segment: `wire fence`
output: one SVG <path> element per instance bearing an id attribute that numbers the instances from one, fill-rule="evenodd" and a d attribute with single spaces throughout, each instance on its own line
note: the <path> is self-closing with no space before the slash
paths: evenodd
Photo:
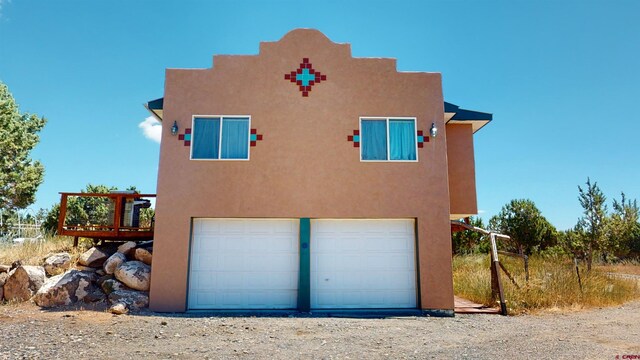
<path id="1" fill-rule="evenodd" d="M 33 210 L 28 208 L 20 211 L 9 211 L 4 209 L 0 209 L 0 242 L 9 243 L 22 243 L 25 241 L 42 241 L 44 238 L 42 231 L 42 221 L 38 218 Z"/>

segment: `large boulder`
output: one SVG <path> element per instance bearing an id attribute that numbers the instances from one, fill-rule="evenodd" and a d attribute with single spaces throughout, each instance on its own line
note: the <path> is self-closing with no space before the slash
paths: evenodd
<path id="1" fill-rule="evenodd" d="M 149 291 L 150 285 L 151 267 L 139 261 L 130 261 L 124 263 L 117 268 L 114 274 L 117 279 L 132 289 L 143 291 Z"/>
<path id="2" fill-rule="evenodd" d="M 51 255 L 46 258 L 43 266 L 47 275 L 50 276 L 56 275 L 61 273 L 68 269 L 71 263 L 71 257 L 69 253 L 63 252 L 64 253 L 59 253 Z"/>
<path id="3" fill-rule="evenodd" d="M 108 298 L 111 304 L 119 304 L 117 303 L 125 304 L 128 309 L 135 310 L 142 308 L 148 307 L 149 300 L 148 293 L 139 291 L 127 290 L 119 290 L 115 291 L 108 295 Z"/>
<path id="4" fill-rule="evenodd" d="M 46 279 L 45 271 L 43 267 L 39 266 L 35 266 L 21 265 L 11 271 L 4 285 L 4 295 L 5 299 L 10 300 L 26 301 L 32 297 L 43 285 Z"/>
<path id="5" fill-rule="evenodd" d="M 0 274 L 0 301 L 2 301 L 4 297 L 4 292 L 3 288 L 5 283 L 9 276 L 9 274 L 5 272 L 1 273 Z"/>
<path id="6" fill-rule="evenodd" d="M 134 258 L 148 265 L 152 265 L 152 253 L 145 249 L 141 248 L 136 248 L 134 254 Z"/>
<path id="7" fill-rule="evenodd" d="M 93 273 L 80 271 L 75 269 L 72 269 L 63 274 L 57 275 L 50 278 L 46 282 L 35 295 L 34 300 L 37 305 L 47 308 L 50 307 L 73 304 L 84 299 L 84 298 L 95 290 L 93 282 L 97 276 Z"/>
<path id="8" fill-rule="evenodd" d="M 82 254 L 78 260 L 78 263 L 83 266 L 89 267 L 98 268 L 102 266 L 109 256 L 109 254 L 102 250 L 97 248 L 98 247 L 93 247 Z"/>
<path id="9" fill-rule="evenodd" d="M 129 241 L 122 244 L 117 248 L 117 252 L 121 253 L 125 255 L 131 255 L 136 247 L 136 243 L 132 241 Z"/>
<path id="10" fill-rule="evenodd" d="M 125 255 L 123 253 L 117 252 L 112 255 L 105 261 L 103 265 L 103 269 L 106 274 L 113 274 L 118 267 L 127 260 Z"/>

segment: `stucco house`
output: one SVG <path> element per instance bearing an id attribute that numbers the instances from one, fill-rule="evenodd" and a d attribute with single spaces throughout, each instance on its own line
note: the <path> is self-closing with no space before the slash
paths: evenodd
<path id="1" fill-rule="evenodd" d="M 243 56 L 216 55 L 209 69 L 167 69 L 163 98 L 148 102 L 147 106 L 163 123 L 157 191 L 155 240 L 149 308 L 156 311 L 175 312 L 202 309 L 289 309 L 307 311 L 346 309 L 405 309 L 451 316 L 454 309 L 450 220 L 477 214 L 474 161 L 473 134 L 492 119 L 491 114 L 465 110 L 444 101 L 440 73 L 398 72 L 394 58 L 352 58 L 350 44 L 335 44 L 318 30 L 296 29 L 275 42 L 261 42 L 258 55 Z"/>

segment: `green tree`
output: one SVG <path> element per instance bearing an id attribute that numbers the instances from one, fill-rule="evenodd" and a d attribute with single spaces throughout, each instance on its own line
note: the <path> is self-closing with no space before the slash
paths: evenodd
<path id="1" fill-rule="evenodd" d="M 621 201 L 613 200 L 613 211 L 610 217 L 607 238 L 604 248 L 605 251 L 613 254 L 618 257 L 623 257 L 630 253 L 632 247 L 635 233 L 638 226 L 639 210 L 636 199 L 632 201 L 626 198 L 625 194 L 621 192 Z"/>
<path id="2" fill-rule="evenodd" d="M 25 113 L 21 114 L 18 106 L 8 88 L 4 83 L 0 82 L 0 209 L 11 211 L 25 208 L 35 201 L 35 196 L 38 186 L 43 182 L 44 168 L 40 162 L 31 160 L 29 154 L 39 141 L 38 134 L 45 125 L 46 120 L 35 115 Z"/>
<path id="3" fill-rule="evenodd" d="M 597 181 L 592 184 L 588 177 L 585 190 L 578 185 L 579 195 L 579 201 L 583 209 L 583 216 L 579 219 L 575 230 L 580 234 L 583 242 L 583 247 L 585 250 L 585 258 L 587 265 L 587 270 L 590 271 L 592 267 L 594 253 L 597 251 L 606 247 L 606 234 L 608 221 L 607 214 L 606 197 L 597 185 Z"/>
<path id="4" fill-rule="evenodd" d="M 632 257 L 639 258 L 640 258 L 640 223 L 636 223 L 636 224 L 632 232 L 629 242 L 629 251 L 628 255 Z"/>
<path id="5" fill-rule="evenodd" d="M 503 206 L 499 214 L 491 218 L 489 222 L 490 229 L 511 236 L 511 241 L 503 242 L 506 246 L 508 250 L 529 255 L 534 252 L 555 244 L 557 237 L 556 230 L 541 213 L 532 200 L 526 199 L 515 199 Z"/>
<path id="6" fill-rule="evenodd" d="M 486 241 L 483 242 L 483 236 L 481 233 L 469 230 L 465 230 L 463 231 L 459 231 L 452 234 L 452 238 L 453 252 L 456 254 L 463 254 L 476 253 L 485 250 L 482 246 Z M 481 228 L 485 228 L 482 218 L 476 217 L 469 217 L 469 225 Z"/>
<path id="7" fill-rule="evenodd" d="M 50 235 L 54 235 L 57 233 L 57 229 L 60 210 L 60 204 L 58 203 L 52 206 L 47 212 L 47 214 L 42 224 L 42 231 Z"/>
<path id="8" fill-rule="evenodd" d="M 574 258 L 583 258 L 586 252 L 585 244 L 583 240 L 584 236 L 582 233 L 580 228 L 576 226 L 572 229 L 562 231 L 558 233 L 558 242 L 562 247 L 567 254 L 572 254 Z"/>

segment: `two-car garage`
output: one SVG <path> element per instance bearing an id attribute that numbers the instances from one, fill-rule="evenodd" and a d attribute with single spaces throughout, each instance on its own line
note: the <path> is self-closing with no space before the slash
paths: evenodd
<path id="1" fill-rule="evenodd" d="M 299 307 L 298 295 L 301 290 L 310 293 L 310 308 L 315 309 L 412 308 L 417 307 L 415 244 L 415 221 L 411 219 L 312 219 L 310 223 L 310 262 L 301 261 L 301 247 L 306 248 L 308 243 L 301 242 L 300 219 L 238 219 L 198 218 L 193 220 L 188 292 L 188 309 L 295 309 Z M 309 289 L 300 289 L 300 284 L 308 284 Z M 308 277 L 309 281 L 300 281 L 300 277 Z"/>

